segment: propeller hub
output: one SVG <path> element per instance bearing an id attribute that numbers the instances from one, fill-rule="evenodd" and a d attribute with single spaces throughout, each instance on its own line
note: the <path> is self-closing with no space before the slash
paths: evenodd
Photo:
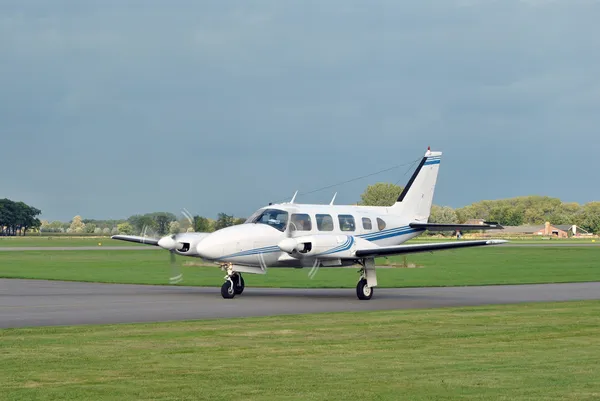
<path id="1" fill-rule="evenodd" d="M 158 240 L 158 246 L 164 249 L 169 250 L 175 250 L 178 244 L 177 242 L 173 237 L 175 236 L 165 236 Z"/>
<path id="2" fill-rule="evenodd" d="M 286 238 L 282 240 L 278 243 L 278 245 L 279 249 L 287 253 L 292 253 L 296 248 L 298 244 L 297 240 L 292 238 Z"/>

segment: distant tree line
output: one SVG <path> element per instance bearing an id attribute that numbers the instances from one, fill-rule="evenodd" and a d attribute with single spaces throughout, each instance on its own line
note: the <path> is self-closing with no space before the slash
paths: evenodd
<path id="1" fill-rule="evenodd" d="M 39 220 L 37 216 L 41 214 L 40 210 L 20 202 L 14 202 L 4 198 L 0 203 L 0 235 L 24 235 L 28 231 L 39 227 L 41 233 L 56 233 L 113 235 L 117 234 L 146 235 L 151 237 L 162 236 L 170 233 L 189 232 L 211 232 L 230 226 L 243 223 L 246 219 L 220 212 L 215 220 L 197 214 L 190 220 L 184 216 L 178 218 L 175 214 L 167 212 L 158 212 L 133 215 L 127 219 L 109 220 L 83 219 L 78 215 L 68 222 Z M 463 223 L 473 219 L 480 219 L 497 222 L 505 226 L 532 225 L 540 225 L 548 221 L 555 225 L 574 224 L 589 232 L 600 234 L 600 201 L 592 202 L 581 205 L 574 203 L 563 203 L 560 199 L 543 196 L 526 196 L 507 199 L 481 201 L 456 209 L 446 206 L 433 205 L 429 221 L 435 223 Z M 357 204 L 372 206 L 392 206 L 404 188 L 390 183 L 377 183 L 366 188 Z"/>
<path id="2" fill-rule="evenodd" d="M 26 235 L 27 231 L 39 227 L 41 223 L 37 216 L 41 215 L 41 210 L 26 204 L 23 202 L 16 202 L 6 198 L 4 199 L 0 199 L 0 235 L 7 236 Z"/>
<path id="3" fill-rule="evenodd" d="M 482 219 L 488 221 L 493 221 L 505 226 L 534 225 L 540 225 L 549 222 L 556 225 L 569 224 L 574 224 L 589 232 L 600 234 L 600 201 L 590 202 L 583 205 L 576 203 L 563 203 L 560 199 L 544 196 L 525 196 L 506 199 L 481 201 L 456 209 L 446 206 L 433 205 L 429 221 L 433 223 L 463 223 L 473 219 Z M 368 187 L 362 195 L 359 204 L 374 206 L 391 206 L 397 199 L 402 190 L 400 186 L 384 183 L 378 183 Z"/>

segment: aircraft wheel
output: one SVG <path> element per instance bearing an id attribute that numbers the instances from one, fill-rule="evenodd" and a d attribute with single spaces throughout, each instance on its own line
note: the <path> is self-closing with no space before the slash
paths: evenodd
<path id="1" fill-rule="evenodd" d="M 235 295 L 235 291 L 230 281 L 228 280 L 222 285 L 221 289 L 221 293 L 222 297 L 226 299 L 230 299 L 234 297 Z"/>
<path id="2" fill-rule="evenodd" d="M 236 295 L 242 294 L 245 288 L 245 283 L 243 278 L 241 274 L 238 273 L 238 277 L 236 277 L 235 284 L 234 291 Z"/>
<path id="3" fill-rule="evenodd" d="M 374 288 L 368 286 L 367 281 L 367 280 L 363 278 L 358 283 L 356 289 L 358 299 L 363 300 L 370 300 L 372 297 L 374 290 Z"/>

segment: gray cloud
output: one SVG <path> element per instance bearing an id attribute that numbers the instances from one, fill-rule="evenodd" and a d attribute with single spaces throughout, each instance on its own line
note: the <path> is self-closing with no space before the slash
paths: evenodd
<path id="1" fill-rule="evenodd" d="M 21 167 L 1 170 L 3 195 L 40 206 L 46 218 L 69 218 L 76 213 L 92 217 L 122 217 L 140 211 L 189 209 L 213 217 L 219 210 L 244 216 L 263 204 L 298 189 L 306 191 L 419 157 L 428 145 L 446 151 L 435 202 L 458 206 L 481 199 L 530 194 L 546 194 L 580 202 L 598 199 L 599 192 L 579 170 L 594 167 L 583 155 L 600 152 L 598 105 L 600 100 L 599 3 L 595 1 L 375 1 L 199 2 L 125 1 L 4 2 L 0 7 L 0 141 L 5 165 Z M 406 180 L 400 170 L 339 188 L 338 202 L 354 202 L 369 182 Z M 298 200 L 326 201 L 331 193 L 318 193 Z"/>

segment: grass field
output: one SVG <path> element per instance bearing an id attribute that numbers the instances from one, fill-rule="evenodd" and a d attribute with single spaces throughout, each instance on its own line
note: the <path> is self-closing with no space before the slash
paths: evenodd
<path id="1" fill-rule="evenodd" d="M 1 400 L 35 399 L 40 400 L 75 399 L 116 400 L 150 399 L 157 400 L 412 400 L 596 400 L 600 398 L 600 301 L 403 311 L 326 314 L 175 323 L 14 329 L 0 330 Z"/>
<path id="2" fill-rule="evenodd" d="M 407 262 L 418 266 L 414 268 L 378 268 L 379 287 L 441 286 L 600 281 L 600 247 L 572 247 L 514 248 L 499 246 L 495 247 L 454 250 L 425 254 L 407 255 Z M 167 284 L 171 273 L 168 253 L 164 251 L 97 250 L 93 251 L 60 251 L 0 252 L 0 277 L 71 280 L 122 283 Z M 342 269 L 321 269 L 312 281 L 307 277 L 308 269 L 270 269 L 265 276 L 245 274 L 245 281 L 248 286 L 283 287 L 298 287 L 353 288 L 358 280 L 357 268 Z M 216 267 L 185 266 L 186 263 L 197 262 L 197 259 L 178 257 L 177 262 L 184 274 L 182 285 L 221 286 L 224 274 Z M 401 256 L 387 260 L 378 258 L 378 264 L 405 262 Z"/>
<path id="3" fill-rule="evenodd" d="M 89 246 L 96 246 L 100 243 L 104 246 L 148 246 L 129 242 L 114 240 L 109 237 L 70 237 L 66 236 L 42 237 L 34 235 L 23 237 L 0 237 L 0 247 L 66 247 Z M 532 239 L 515 239 L 510 241 L 519 244 L 533 244 L 556 243 L 565 243 L 563 244 L 573 243 L 577 244 L 584 243 L 592 243 L 593 239 L 581 239 L 577 238 L 567 239 L 560 239 L 544 240 L 536 238 Z M 420 236 L 408 242 L 411 243 L 456 241 L 455 238 L 444 238 L 424 236 Z M 597 244 L 600 240 L 595 240 Z"/>
<path id="4" fill-rule="evenodd" d="M 65 247 L 88 246 L 98 246 L 99 242 L 103 246 L 148 246 L 145 245 L 122 241 L 113 240 L 108 237 L 101 237 L 97 238 L 93 237 L 63 237 L 59 236 L 51 237 L 40 237 L 32 235 L 33 236 L 19 237 L 0 237 L 0 247 Z"/>

